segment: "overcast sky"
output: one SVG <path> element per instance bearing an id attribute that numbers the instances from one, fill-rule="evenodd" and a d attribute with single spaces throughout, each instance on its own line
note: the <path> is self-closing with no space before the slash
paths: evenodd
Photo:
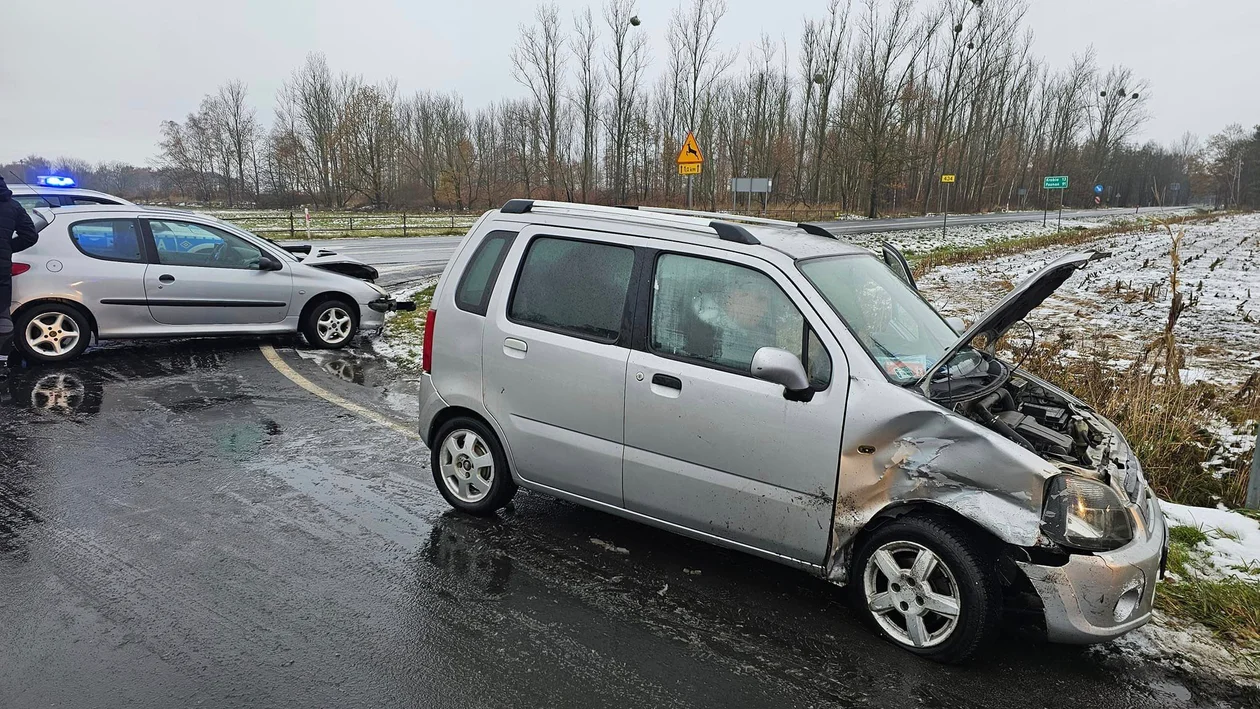
<path id="1" fill-rule="evenodd" d="M 0 163 L 33 154 L 148 163 L 155 153 L 160 121 L 185 117 L 204 95 L 234 77 L 246 82 L 260 117 L 269 125 L 275 90 L 310 51 L 324 52 L 333 70 L 359 74 L 370 81 L 396 76 L 401 90 L 458 90 L 471 109 L 524 90 L 512 80 L 508 55 L 521 23 L 531 21 L 533 2 L 504 0 L 366 0 L 329 2 L 304 0 L 185 2 L 166 0 L 59 0 L 55 2 L 0 1 Z M 1036 32 L 1037 52 L 1058 67 L 1093 43 L 1102 67 L 1124 62 L 1151 83 L 1151 119 L 1142 136 L 1169 144 L 1187 130 L 1205 137 L 1230 123 L 1260 124 L 1260 94 L 1255 73 L 1260 0 L 1032 0 L 1026 23 Z M 823 15 L 827 0 L 728 0 L 729 11 L 721 25 L 724 46 L 749 45 L 763 32 L 796 43 L 803 17 Z M 653 46 L 653 78 L 663 65 L 664 28 L 678 0 L 639 0 L 639 13 Z M 566 19 L 587 1 L 557 0 Z"/>

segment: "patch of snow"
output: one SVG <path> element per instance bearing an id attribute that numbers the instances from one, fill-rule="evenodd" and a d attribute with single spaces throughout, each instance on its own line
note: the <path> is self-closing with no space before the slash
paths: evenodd
<path id="1" fill-rule="evenodd" d="M 421 353 L 423 343 L 416 340 L 392 337 L 384 334 L 370 340 L 371 349 L 378 355 L 392 361 L 403 360 L 418 363 Z M 398 301 L 404 301 L 411 300 L 417 293 L 434 285 L 439 280 L 435 277 L 390 293 L 390 297 Z M 385 315 L 386 323 L 398 316 L 398 312 L 392 312 Z"/>
<path id="2" fill-rule="evenodd" d="M 589 541 L 593 544 L 602 548 L 607 551 L 618 554 L 627 555 L 630 553 L 628 549 L 602 540 L 597 538 L 592 537 Z"/>
<path id="3" fill-rule="evenodd" d="M 1152 622 L 1107 644 L 1091 648 L 1090 652 L 1127 658 L 1134 657 L 1191 672 L 1199 671 L 1232 681 L 1260 687 L 1260 667 L 1255 660 L 1237 651 L 1213 635 L 1209 629 L 1199 624 L 1185 624 L 1156 610 Z"/>
<path id="4" fill-rule="evenodd" d="M 1206 559 L 1210 567 L 1198 569 L 1206 575 L 1217 577 L 1231 577 L 1260 583 L 1260 522 L 1231 510 L 1183 506 L 1174 503 L 1161 501 L 1165 516 L 1171 525 L 1194 527 L 1204 532 L 1209 538 L 1204 544 L 1208 553 Z"/>
<path id="5" fill-rule="evenodd" d="M 997 302 L 1010 288 L 1065 252 L 1095 250 L 1110 254 L 1078 272 L 1027 318 L 1042 337 L 1068 335 L 1075 349 L 1091 351 L 1117 361 L 1136 361 L 1148 344 L 1161 335 L 1166 324 L 1172 296 L 1169 287 L 1171 237 L 1166 229 L 1147 229 L 1106 236 L 1081 245 L 1037 249 L 976 262 L 934 268 L 918 281 L 922 291 L 945 315 L 973 319 Z M 1186 305 L 1174 330 L 1179 346 L 1186 349 L 1187 379 L 1235 386 L 1260 369 L 1255 349 L 1260 318 L 1260 214 L 1225 216 L 1216 221 L 1170 226 L 1185 233 L 1179 249 L 1181 261 L 1179 289 Z"/>

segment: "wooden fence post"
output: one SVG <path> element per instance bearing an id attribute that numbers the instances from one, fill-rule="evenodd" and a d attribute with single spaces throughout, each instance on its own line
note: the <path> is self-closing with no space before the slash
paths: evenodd
<path id="1" fill-rule="evenodd" d="M 291 240 L 295 238 L 295 232 L 294 215 L 292 210 L 289 215 L 290 237 Z"/>
<path id="2" fill-rule="evenodd" d="M 349 218 L 349 232 L 348 236 L 353 236 L 354 227 L 353 226 L 353 218 L 352 214 Z"/>
<path id="3" fill-rule="evenodd" d="M 407 216 L 405 213 L 402 215 L 403 223 L 403 238 L 407 237 Z"/>

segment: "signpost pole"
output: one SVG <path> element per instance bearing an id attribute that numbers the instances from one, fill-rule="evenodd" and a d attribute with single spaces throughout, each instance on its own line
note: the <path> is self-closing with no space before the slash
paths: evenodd
<path id="1" fill-rule="evenodd" d="M 947 235 L 948 214 L 949 200 L 949 183 L 946 183 L 944 191 L 944 203 L 943 236 Z"/>
<path id="2" fill-rule="evenodd" d="M 1047 226 L 1048 218 L 1048 191 L 1043 186 L 1043 228 Z"/>
<path id="3" fill-rule="evenodd" d="M 1064 203 L 1064 196 L 1067 188 L 1061 188 L 1060 191 L 1061 199 L 1059 211 L 1058 216 L 1058 221 L 1057 228 L 1061 230 L 1062 215 Z"/>
<path id="4" fill-rule="evenodd" d="M 692 210 L 692 190 L 693 176 L 689 174 L 687 177 L 687 208 Z"/>

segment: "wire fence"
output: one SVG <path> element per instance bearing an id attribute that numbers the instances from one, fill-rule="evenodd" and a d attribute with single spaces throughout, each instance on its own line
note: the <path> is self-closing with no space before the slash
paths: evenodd
<path id="1" fill-rule="evenodd" d="M 410 237 L 444 235 L 463 235 L 478 218 L 479 213 L 391 213 L 311 212 L 274 211 L 216 210 L 207 213 L 255 233 L 273 238 L 289 240 L 380 237 Z"/>

